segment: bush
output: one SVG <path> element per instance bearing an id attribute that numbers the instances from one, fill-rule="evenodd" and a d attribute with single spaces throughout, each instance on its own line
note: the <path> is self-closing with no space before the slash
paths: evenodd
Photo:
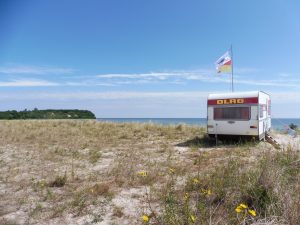
<path id="1" fill-rule="evenodd" d="M 66 174 L 63 176 L 57 176 L 54 180 L 50 182 L 48 186 L 51 187 L 63 187 L 66 183 L 67 179 Z"/>
<path id="2" fill-rule="evenodd" d="M 298 125 L 297 125 L 293 123 L 292 123 L 288 125 L 290 126 L 289 127 L 294 130 L 297 130 L 298 129 Z"/>

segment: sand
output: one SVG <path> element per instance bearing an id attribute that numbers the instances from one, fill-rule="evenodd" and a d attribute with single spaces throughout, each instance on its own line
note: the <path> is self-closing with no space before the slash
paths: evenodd
<path id="1" fill-rule="evenodd" d="M 99 127 L 99 134 L 93 139 L 89 136 L 84 136 L 84 140 L 88 140 L 87 147 L 75 142 L 75 139 L 69 140 L 77 146 L 76 151 L 71 151 L 73 145 L 67 146 L 68 135 L 53 134 L 62 124 L 55 124 L 59 127 L 54 129 L 49 133 L 41 128 L 36 128 L 37 124 L 30 125 L 34 135 L 45 133 L 47 141 L 42 143 L 41 139 L 30 139 L 30 131 L 23 137 L 13 130 L 24 126 L 24 124 L 16 124 L 12 125 L 6 123 L 1 126 L 6 127 L 9 131 L 2 131 L 2 138 L 0 152 L 0 224 L 77 224 L 81 225 L 90 224 L 141 224 L 141 217 L 147 210 L 146 195 L 149 191 L 149 186 L 140 182 L 137 178 L 130 178 L 137 170 L 150 169 L 163 173 L 168 170 L 170 166 L 177 166 L 178 170 L 182 167 L 183 171 L 189 169 L 187 165 L 192 165 L 194 158 L 203 152 L 212 152 L 211 165 L 225 159 L 222 153 L 236 147 L 229 146 L 194 147 L 182 146 L 177 145 L 196 136 L 199 130 L 187 131 L 180 131 L 171 134 L 175 137 L 168 138 L 168 131 L 163 128 L 157 134 L 152 136 L 145 128 L 136 127 L 127 132 L 121 133 L 130 137 L 123 137 L 112 130 L 112 134 L 120 141 L 114 145 L 110 143 L 109 134 L 107 142 L 101 139 L 105 133 Z M 274 133 L 273 135 L 283 148 L 299 148 L 300 137 L 293 138 L 286 134 Z M 259 149 L 267 148 L 278 151 L 266 142 L 250 147 L 253 154 L 248 158 L 255 160 L 259 153 Z M 68 178 L 65 185 L 61 187 L 49 187 L 49 183 L 58 175 L 62 176 L 66 173 Z M 108 186 L 108 190 L 100 191 L 96 196 L 90 191 L 97 184 Z M 91 157 L 95 157 L 92 149 L 96 149 L 102 155 L 91 164 Z M 184 175 L 177 180 L 178 185 L 183 185 L 185 181 Z M 10 135 L 20 135 L 19 140 L 9 139 Z M 154 185 L 160 185 L 158 178 L 154 181 Z M 153 201 L 153 207 L 158 207 Z M 92 122 L 89 126 L 94 126 Z M 66 125 L 66 130 L 70 129 Z"/>

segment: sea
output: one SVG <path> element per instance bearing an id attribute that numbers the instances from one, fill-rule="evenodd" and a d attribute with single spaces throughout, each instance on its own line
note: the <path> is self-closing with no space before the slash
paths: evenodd
<path id="1" fill-rule="evenodd" d="M 206 126 L 207 122 L 207 118 L 97 118 L 98 121 L 106 121 L 120 123 L 152 123 L 164 125 L 176 125 L 183 124 L 201 126 Z M 272 118 L 272 128 L 276 130 L 284 130 L 286 126 L 292 123 L 300 127 L 300 118 L 292 119 L 294 118 Z"/>

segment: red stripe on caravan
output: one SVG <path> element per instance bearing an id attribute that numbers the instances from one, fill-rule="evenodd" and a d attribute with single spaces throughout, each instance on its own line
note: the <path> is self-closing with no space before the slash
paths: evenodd
<path id="1" fill-rule="evenodd" d="M 243 104 L 257 104 L 258 102 L 258 97 L 253 97 L 251 98 L 237 98 L 221 99 L 214 99 L 208 100 L 208 105 L 226 105 Z"/>

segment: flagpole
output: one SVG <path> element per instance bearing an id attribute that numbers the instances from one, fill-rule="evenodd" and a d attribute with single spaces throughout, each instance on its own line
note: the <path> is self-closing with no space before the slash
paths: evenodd
<path id="1" fill-rule="evenodd" d="M 234 92 L 233 77 L 233 57 L 232 44 L 231 45 L 230 49 L 231 53 L 231 66 L 232 64 L 231 69 L 231 91 Z"/>

